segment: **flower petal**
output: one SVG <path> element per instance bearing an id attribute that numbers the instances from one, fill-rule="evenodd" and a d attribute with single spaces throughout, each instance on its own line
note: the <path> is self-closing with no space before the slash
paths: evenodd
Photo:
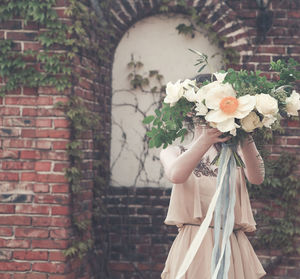
<path id="1" fill-rule="evenodd" d="M 219 110 L 213 110 L 209 111 L 205 117 L 205 118 L 208 122 L 212 122 L 219 123 L 225 121 L 229 119 L 234 119 L 231 115 L 225 114 L 223 111 Z"/>
<path id="2" fill-rule="evenodd" d="M 217 129 L 222 132 L 228 132 L 232 130 L 236 129 L 236 125 L 238 125 L 234 122 L 234 118 L 229 118 L 231 119 L 228 119 L 222 122 L 218 123 L 217 124 Z"/>

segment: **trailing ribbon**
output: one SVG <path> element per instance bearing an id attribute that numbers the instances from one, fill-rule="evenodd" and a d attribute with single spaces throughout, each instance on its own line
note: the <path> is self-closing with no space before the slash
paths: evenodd
<path id="1" fill-rule="evenodd" d="M 212 255 L 211 271 L 212 279 L 227 279 L 230 262 L 230 256 L 231 252 L 230 247 L 230 242 L 229 238 L 233 230 L 234 222 L 235 189 L 236 162 L 234 155 L 235 149 L 234 151 L 227 145 L 223 143 L 220 157 L 216 191 L 210 203 L 206 216 L 194 238 L 176 275 L 176 279 L 181 279 L 187 271 L 195 256 L 202 242 L 210 224 L 214 213 L 214 238 L 215 240 Z M 223 228 L 221 250 L 220 247 L 220 236 L 221 228 Z"/>

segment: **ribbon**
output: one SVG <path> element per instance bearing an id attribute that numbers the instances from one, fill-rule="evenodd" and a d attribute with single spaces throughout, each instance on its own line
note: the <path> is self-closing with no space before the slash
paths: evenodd
<path id="1" fill-rule="evenodd" d="M 230 146 L 223 144 L 220 156 L 220 161 L 217 180 L 217 185 L 215 193 L 210 203 L 206 216 L 198 230 L 176 275 L 176 279 L 181 279 L 187 271 L 195 256 L 202 242 L 210 224 L 215 211 L 214 222 L 215 231 L 214 229 L 214 246 L 212 254 L 212 260 L 211 269 L 212 279 L 227 279 L 230 262 L 230 256 L 231 252 L 230 247 L 230 242 L 229 238 L 233 230 L 234 222 L 235 189 L 235 183 L 236 163 L 233 152 Z M 222 229 L 222 244 L 220 250 L 220 239 L 221 227 Z"/>

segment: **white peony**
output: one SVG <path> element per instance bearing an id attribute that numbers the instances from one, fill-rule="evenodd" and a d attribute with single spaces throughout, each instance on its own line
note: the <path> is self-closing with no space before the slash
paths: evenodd
<path id="1" fill-rule="evenodd" d="M 185 91 L 184 92 L 183 96 L 190 102 L 196 102 L 198 98 L 198 97 L 196 93 L 194 88 L 191 88 Z"/>
<path id="2" fill-rule="evenodd" d="M 241 125 L 243 129 L 247 132 L 251 132 L 256 128 L 260 128 L 264 125 L 263 124 L 260 120 L 259 116 L 253 111 L 251 111 L 245 118 L 241 119 Z"/>
<path id="3" fill-rule="evenodd" d="M 196 102 L 196 104 L 195 111 L 197 112 L 196 115 L 198 115 L 203 116 L 207 114 L 208 110 L 208 108 L 204 105 L 202 101 L 200 102 Z"/>
<path id="4" fill-rule="evenodd" d="M 218 82 L 223 82 L 227 74 L 227 72 L 225 73 L 220 73 L 216 72 L 218 73 L 214 73 L 214 75 L 216 78 Z"/>
<path id="5" fill-rule="evenodd" d="M 271 125 L 278 119 L 272 115 L 265 115 L 262 121 L 263 126 L 268 127 L 266 128 L 271 128 Z"/>
<path id="6" fill-rule="evenodd" d="M 172 107 L 183 95 L 184 91 L 181 82 L 180 84 L 180 80 L 178 80 L 174 85 L 172 82 L 168 82 L 166 88 L 166 94 L 167 94 L 164 100 L 165 103 L 169 103 Z"/>
<path id="7" fill-rule="evenodd" d="M 222 132 L 229 132 L 233 135 L 237 134 L 235 129 L 241 127 L 235 123 L 235 118 L 241 119 L 247 116 L 253 109 L 255 105 L 255 96 L 246 95 L 236 99 L 236 93 L 231 85 L 227 83 L 225 84 L 217 82 L 214 87 L 209 89 L 205 97 L 205 103 L 208 109 L 211 109 L 204 118 L 209 122 L 213 122 L 217 123 L 217 128 Z"/>
<path id="8" fill-rule="evenodd" d="M 289 115 L 298 116 L 298 110 L 300 110 L 300 94 L 293 90 L 291 96 L 286 98 L 286 110 L 288 114 Z"/>
<path id="9" fill-rule="evenodd" d="M 275 115 L 278 111 L 278 103 L 276 99 L 272 97 L 268 94 L 257 94 L 256 97 L 256 107 L 257 111 L 265 116 L 268 115 Z"/>

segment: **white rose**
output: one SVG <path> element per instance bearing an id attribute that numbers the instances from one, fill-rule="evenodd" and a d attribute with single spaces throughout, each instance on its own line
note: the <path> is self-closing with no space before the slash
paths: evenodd
<path id="1" fill-rule="evenodd" d="M 197 113 L 195 114 L 197 115 L 201 115 L 203 116 L 207 114 L 208 110 L 206 106 L 204 105 L 202 101 L 201 102 L 197 102 L 196 105 L 195 109 Z"/>
<path id="2" fill-rule="evenodd" d="M 271 125 L 278 119 L 272 115 L 265 115 L 262 121 L 263 126 L 268 127 L 266 128 L 271 128 Z"/>
<path id="3" fill-rule="evenodd" d="M 245 130 L 247 132 L 251 132 L 256 128 L 261 128 L 263 125 L 258 116 L 254 111 L 251 111 L 245 118 L 241 119 L 241 123 L 243 130 Z"/>
<path id="4" fill-rule="evenodd" d="M 298 110 L 300 110 L 300 94 L 293 90 L 291 96 L 286 98 L 286 108 L 288 115 L 298 116 Z"/>
<path id="5" fill-rule="evenodd" d="M 184 93 L 184 97 L 190 102 L 196 102 L 196 101 L 198 98 L 197 94 L 195 92 L 194 88 L 192 88 L 190 89 L 185 91 Z"/>
<path id="6" fill-rule="evenodd" d="M 256 109 L 257 109 L 259 113 L 263 114 L 264 116 L 269 115 L 275 115 L 278 111 L 278 103 L 276 99 L 272 97 L 268 94 L 257 94 L 256 97 Z"/>
<path id="7" fill-rule="evenodd" d="M 167 95 L 164 100 L 165 103 L 170 103 L 171 106 L 175 105 L 175 104 L 183 95 L 183 91 L 184 93 L 182 86 L 180 82 L 180 80 L 178 80 L 174 85 L 172 82 L 168 82 L 166 88 L 166 93 Z"/>
<path id="8" fill-rule="evenodd" d="M 217 81 L 222 83 L 224 80 L 227 74 L 227 72 L 225 73 L 220 73 L 216 72 L 218 73 L 214 73 L 215 78 L 216 76 Z"/>
<path id="9" fill-rule="evenodd" d="M 191 89 L 192 88 L 196 87 L 196 80 L 185 79 L 181 84 L 184 89 L 187 90 Z"/>

